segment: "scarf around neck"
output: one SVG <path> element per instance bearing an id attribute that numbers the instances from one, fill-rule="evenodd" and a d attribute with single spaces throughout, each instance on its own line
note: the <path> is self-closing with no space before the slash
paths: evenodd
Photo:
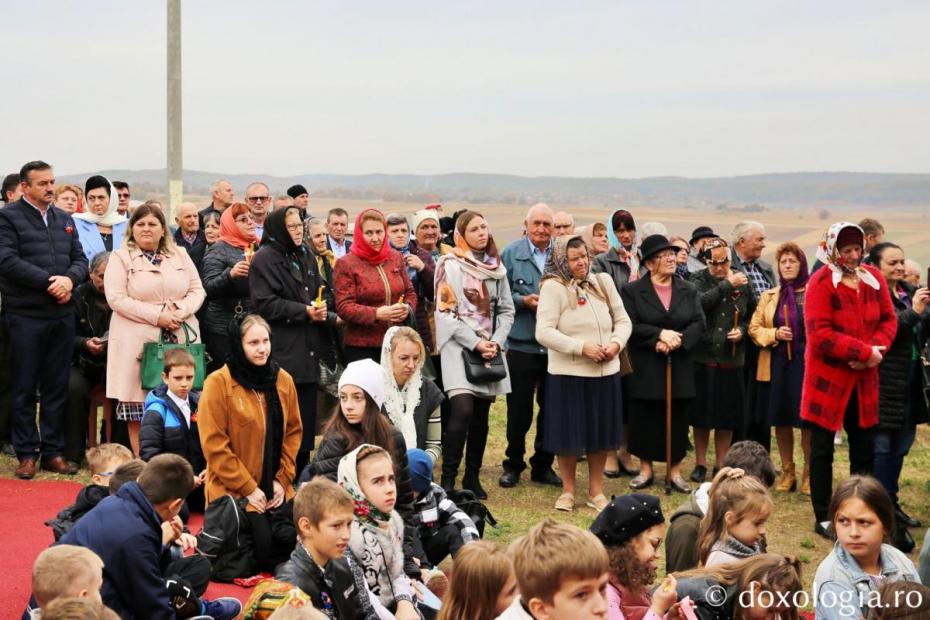
<path id="1" fill-rule="evenodd" d="M 741 559 L 752 557 L 761 553 L 761 545 L 757 542 L 751 547 L 743 543 L 728 534 L 725 539 L 715 542 L 710 552 L 719 551 L 735 557 Z"/>
<path id="2" fill-rule="evenodd" d="M 389 257 L 391 250 L 390 244 L 387 235 L 387 229 L 386 222 L 382 213 L 375 209 L 367 209 L 358 214 L 355 221 L 353 238 L 350 252 L 373 266 L 377 266 L 383 264 Z M 373 212 L 380 214 L 384 228 L 384 238 L 381 246 L 379 250 L 375 250 L 365 238 L 362 229 L 363 216 L 367 213 Z"/>
<path id="3" fill-rule="evenodd" d="M 128 221 L 126 217 L 118 213 L 118 198 L 117 191 L 113 184 L 108 180 L 110 186 L 109 191 L 109 201 L 107 209 L 101 216 L 88 211 L 73 214 L 72 218 L 81 220 L 101 226 L 111 226 Z"/>
<path id="4" fill-rule="evenodd" d="M 425 359 L 422 355 L 416 370 L 402 388 L 397 385 L 394 375 L 392 355 L 392 341 L 395 334 L 404 327 L 400 326 L 392 326 L 386 333 L 383 341 L 381 353 L 381 365 L 384 369 L 384 385 L 385 391 L 384 408 L 393 425 L 403 434 L 406 445 L 412 448 L 418 445 L 414 413 L 420 402 L 422 380 L 422 369 Z"/>
<path id="5" fill-rule="evenodd" d="M 780 290 L 776 310 L 774 323 L 776 327 L 781 326 L 786 326 L 790 328 L 795 342 L 804 343 L 804 332 L 797 301 L 797 293 L 804 289 L 810 278 L 806 255 L 802 252 L 799 258 L 801 264 L 797 277 L 790 282 L 784 279 L 779 270 L 779 280 Z M 785 309 L 787 309 L 787 324 L 785 320 Z"/>
<path id="6" fill-rule="evenodd" d="M 864 233 L 860 227 L 850 222 L 838 222 L 830 226 L 823 239 L 818 246 L 816 256 L 831 272 L 832 283 L 835 289 L 842 279 L 843 275 L 857 275 L 863 283 L 875 290 L 880 290 L 880 283 L 871 272 L 860 264 L 853 268 L 849 268 L 840 260 L 839 253 L 840 248 L 836 247 L 837 240 L 841 232 L 847 228 L 853 228 L 858 230 L 864 240 Z M 866 251 L 863 245 L 863 256 Z"/>
<path id="7" fill-rule="evenodd" d="M 284 432 L 284 413 L 277 389 L 277 380 L 280 368 L 276 361 L 271 356 L 264 366 L 257 366 L 248 361 L 243 348 L 240 333 L 241 319 L 231 321 L 227 334 L 230 344 L 230 351 L 226 364 L 233 379 L 245 388 L 253 391 L 256 395 L 260 392 L 264 397 L 265 430 L 261 480 L 257 482 L 268 498 L 274 497 L 273 482 L 280 467 Z"/>

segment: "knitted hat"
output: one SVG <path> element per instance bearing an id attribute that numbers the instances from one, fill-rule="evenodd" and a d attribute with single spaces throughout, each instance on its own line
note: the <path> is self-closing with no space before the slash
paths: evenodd
<path id="1" fill-rule="evenodd" d="M 436 222 L 437 226 L 439 226 L 440 222 L 439 216 L 435 210 L 427 209 L 421 209 L 413 214 L 411 218 L 411 234 L 415 235 L 416 231 L 423 222 L 427 220 L 432 220 Z"/>
<path id="2" fill-rule="evenodd" d="M 309 193 L 303 185 L 299 184 L 295 184 L 289 188 L 286 193 L 290 197 L 294 199 L 301 195 Z"/>
<path id="3" fill-rule="evenodd" d="M 433 467 L 433 463 L 430 457 L 425 451 L 416 448 L 407 450 L 408 468 L 410 473 L 412 486 L 416 493 L 421 496 L 429 492 L 432 483 Z"/>
<path id="4" fill-rule="evenodd" d="M 601 541 L 606 546 L 619 546 L 655 525 L 664 523 L 664 517 L 662 513 L 659 498 L 648 494 L 633 493 L 628 495 L 614 498 L 597 516 L 590 529 Z"/>
<path id="5" fill-rule="evenodd" d="M 364 359 L 348 364 L 340 378 L 338 385 L 340 390 L 346 385 L 356 386 L 364 391 L 372 398 L 379 408 L 383 406 L 384 400 L 384 372 L 382 366 L 370 359 Z"/>

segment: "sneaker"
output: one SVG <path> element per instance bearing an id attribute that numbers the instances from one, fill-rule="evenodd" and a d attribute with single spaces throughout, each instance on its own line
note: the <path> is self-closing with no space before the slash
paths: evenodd
<path id="1" fill-rule="evenodd" d="M 203 600 L 203 617 L 215 620 L 234 620 L 240 616 L 242 609 L 242 604 L 238 599 L 231 597 L 221 597 L 211 601 Z"/>

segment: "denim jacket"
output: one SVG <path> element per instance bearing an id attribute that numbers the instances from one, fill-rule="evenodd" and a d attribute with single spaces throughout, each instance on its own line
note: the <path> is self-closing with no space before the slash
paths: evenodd
<path id="1" fill-rule="evenodd" d="M 523 304 L 523 296 L 539 293 L 542 274 L 531 253 L 529 241 L 526 237 L 522 237 L 506 246 L 501 255 L 502 261 L 506 268 L 512 296 L 516 312 L 513 325 L 507 339 L 507 349 L 525 353 L 544 354 L 548 351 L 538 343 L 535 338 L 536 324 L 536 312 Z"/>
<path id="2" fill-rule="evenodd" d="M 814 583 L 816 602 L 816 618 L 828 620 L 844 620 L 851 617 L 868 617 L 869 592 L 877 588 L 871 577 L 862 570 L 855 559 L 837 541 L 833 551 L 822 561 L 817 570 Z M 909 581 L 920 582 L 917 571 L 911 560 L 897 549 L 888 544 L 882 544 L 880 554 L 882 577 L 885 582 Z"/>

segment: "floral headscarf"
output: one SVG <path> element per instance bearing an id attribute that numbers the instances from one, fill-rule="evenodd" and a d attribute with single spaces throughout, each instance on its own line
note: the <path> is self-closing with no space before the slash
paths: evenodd
<path id="1" fill-rule="evenodd" d="M 413 329 L 405 326 L 393 326 L 386 331 L 381 350 L 381 365 L 384 370 L 384 408 L 393 425 L 402 433 L 407 446 L 418 446 L 416 427 L 414 417 L 414 412 L 420 401 L 420 394 L 422 383 L 422 370 L 425 360 L 426 353 L 422 341 Z M 392 352 L 392 340 L 402 330 L 408 330 L 412 332 L 420 346 L 421 354 L 419 365 L 413 374 L 402 388 L 397 385 L 394 375 Z"/>
<path id="2" fill-rule="evenodd" d="M 842 231 L 849 228 L 857 230 L 863 240 L 863 255 L 865 250 L 864 243 L 865 235 L 861 228 L 855 224 L 848 222 L 839 222 L 831 225 L 825 234 L 824 238 L 818 246 L 816 256 L 831 272 L 833 287 L 837 287 L 845 274 L 858 275 L 862 282 L 876 290 L 880 290 L 880 284 L 872 273 L 860 264 L 852 270 L 839 260 L 839 247 L 836 247 L 837 241 Z"/>
<path id="3" fill-rule="evenodd" d="M 544 273 L 541 283 L 551 279 L 557 280 L 570 291 L 571 306 L 575 307 L 578 303 L 579 299 L 584 297 L 586 292 L 606 302 L 606 296 L 592 278 L 589 265 L 588 271 L 583 279 L 574 278 L 568 263 L 567 251 L 569 242 L 575 239 L 582 239 L 582 235 L 565 235 L 553 239 L 551 252 L 545 266 Z M 582 246 L 586 251 L 588 246 Z"/>
<path id="4" fill-rule="evenodd" d="M 338 465 L 337 482 L 349 493 L 353 501 L 354 514 L 363 526 L 368 525 L 375 527 L 390 521 L 391 515 L 380 510 L 371 504 L 363 492 L 358 478 L 357 461 L 360 451 L 364 449 L 374 449 L 389 454 L 381 448 L 370 444 L 361 444 L 356 449 L 342 457 Z"/>

